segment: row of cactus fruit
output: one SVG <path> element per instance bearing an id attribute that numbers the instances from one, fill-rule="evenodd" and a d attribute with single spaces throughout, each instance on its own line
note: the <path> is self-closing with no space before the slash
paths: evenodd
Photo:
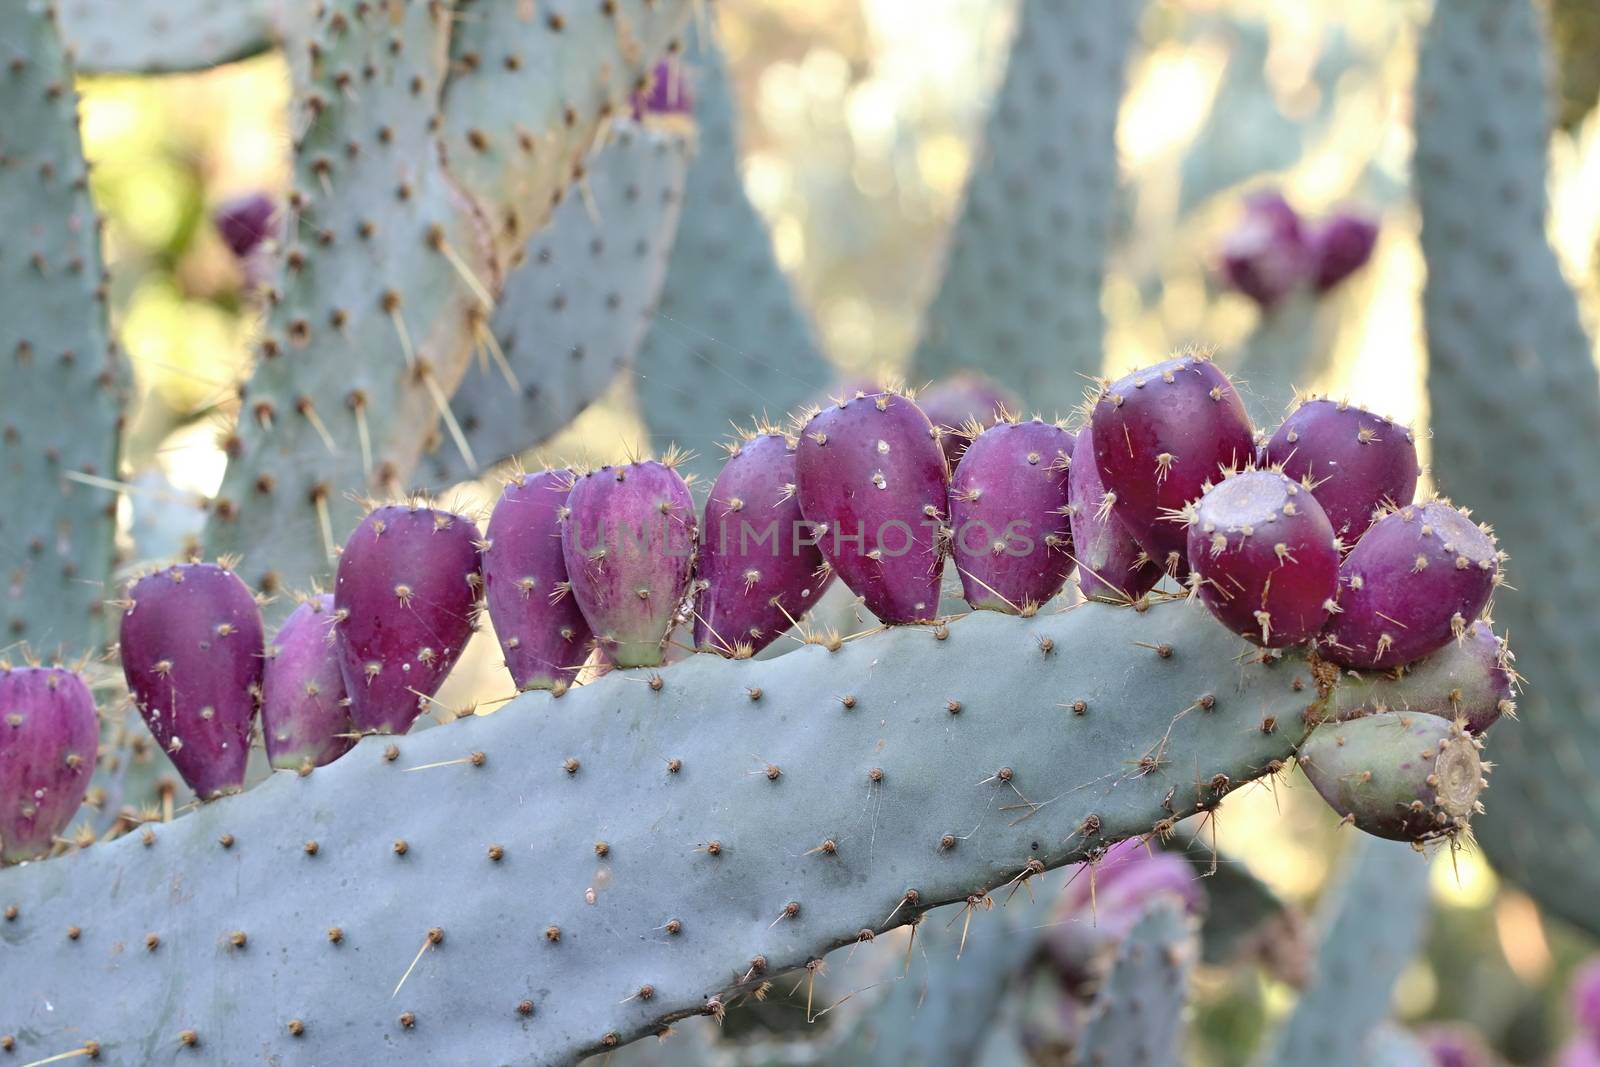
<path id="1" fill-rule="evenodd" d="M 1504 562 L 1490 531 L 1443 498 L 1420 498 L 1412 431 L 1350 403 L 1307 398 L 1268 433 L 1215 362 L 1189 353 L 1101 384 L 1076 420 L 1024 419 L 1006 391 L 954 374 L 918 395 L 869 386 L 739 436 L 699 507 L 683 457 L 514 473 L 487 517 L 415 498 L 358 513 L 347 501 L 406 481 L 424 421 L 440 418 L 476 467 L 446 402 L 495 300 L 518 292 L 518 263 L 612 105 L 579 62 L 553 96 L 537 78 L 567 41 L 595 45 L 601 83 L 648 66 L 689 12 L 674 0 L 539 7 L 339 0 L 304 19 L 295 4 L 217 8 L 205 1 L 166 65 L 201 66 L 239 54 L 253 34 L 287 34 L 303 116 L 290 218 L 260 197 L 233 203 L 217 220 L 269 305 L 267 342 L 208 546 L 248 551 L 248 583 L 228 559 L 165 566 L 132 580 L 120 599 L 116 651 L 133 705 L 201 804 L 182 819 L 77 850 L 64 839 L 104 745 L 86 677 L 62 665 L 0 667 L 0 854 L 4 944 L 32 965 L 0 968 L 0 1053 L 144 1063 L 197 1053 L 209 1061 L 566 1062 L 762 996 L 776 973 L 820 974 L 829 950 L 853 951 L 899 925 L 975 926 L 991 903 L 1041 885 L 1046 870 L 1081 863 L 1048 946 L 1068 987 L 1063 1017 L 1023 1027 L 1023 1042 L 1093 1063 L 1174 1063 L 1195 893 L 1164 858 L 1142 853 L 1239 786 L 1298 763 L 1328 806 L 1362 831 L 1415 845 L 1460 844 L 1487 780 L 1484 737 L 1513 704 L 1518 678 L 1488 615 Z M 990 147 L 1037 134 L 1005 101 L 1039 87 L 1097 133 L 1079 161 L 1096 200 L 1111 199 L 1112 124 L 1136 6 L 1103 17 L 1028 1 L 1021 21 L 1096 59 L 1095 93 L 1064 93 L 1023 31 Z M 1280 197 L 1261 196 L 1223 258 L 1224 277 L 1264 307 L 1339 285 L 1372 252 L 1372 227 L 1345 214 L 1308 227 Z M 1318 981 L 1335 988 L 1377 955 L 1359 934 L 1388 939 L 1362 1012 L 1321 1013 L 1342 1026 L 1292 1026 L 1278 1056 L 1354 1057 L 1416 932 L 1420 907 L 1357 923 L 1373 879 L 1400 886 L 1390 853 L 1367 855 L 1331 923 Z M 991 333 L 1000 377 L 1045 396 L 1071 382 L 1013 322 L 968 316 L 966 282 L 996 252 L 989 185 L 1022 186 L 1009 149 L 992 156 L 953 257 L 926 359 L 947 362 L 962 321 Z M 480 611 L 490 617 L 518 697 L 495 714 L 408 736 L 477 631 Z M 901 1019 L 892 996 L 878 1022 L 839 1037 L 839 1062 L 962 1061 L 974 1034 L 881 1036 Z M 432 256 L 398 243 L 374 260 L 336 224 L 394 177 Z M 359 367 L 369 395 L 396 394 L 392 410 L 341 405 L 331 432 L 305 397 L 348 358 L 347 328 L 389 360 Z M 1104 214 L 1051 211 L 1084 262 L 1072 312 L 1096 323 Z M 809 616 L 837 578 L 884 626 L 845 636 Z M 315 576 L 339 539 L 330 590 L 259 596 L 268 576 Z M 683 297 L 725 240 L 710 231 L 663 290 Z M 671 64 L 635 111 L 681 113 L 688 105 Z M 758 227 L 739 257 L 792 307 Z M 537 140 L 502 101 L 538 86 Z M 374 299 L 323 315 L 333 275 Z M 277 775 L 242 797 L 257 734 Z M 35 97 L 66 108 L 43 42 Z M 115 34 L 85 36 L 104 69 L 122 63 Z M 1092 324 L 1072 336 L 1074 367 L 1099 348 Z M 71 26 L 103 28 L 111 17 L 78 0 Z M 732 173 L 731 129 L 723 122 L 716 181 Z M 374 264 L 397 271 L 394 288 L 367 294 Z M 821 361 L 791 308 L 792 348 Z M 551 406 L 576 411 L 603 374 Z M 77 494 L 85 531 L 109 524 Z M 117 374 L 78 383 L 108 396 Z"/>

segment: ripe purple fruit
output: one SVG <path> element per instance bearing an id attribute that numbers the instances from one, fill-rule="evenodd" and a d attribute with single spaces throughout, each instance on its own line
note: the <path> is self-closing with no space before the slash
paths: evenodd
<path id="1" fill-rule="evenodd" d="M 1161 567 L 1174 575 L 1183 569 L 1187 536 L 1180 518 L 1186 506 L 1199 497 L 1206 482 L 1218 480 L 1228 470 L 1243 468 L 1254 456 L 1251 424 L 1242 401 L 1226 375 L 1203 356 L 1187 355 L 1136 371 L 1105 388 L 1096 402 L 1091 417 L 1096 462 L 1104 487 L 1115 495 L 1112 513 Z"/>
<path id="2" fill-rule="evenodd" d="M 93 696 L 77 674 L 60 668 L 23 667 L 0 669 L 0 863 L 15 863 L 45 855 L 76 813 L 85 796 L 96 763 L 99 727 Z"/>
<path id="3" fill-rule="evenodd" d="M 833 577 L 818 547 L 804 536 L 809 527 L 802 516 L 796 494 L 796 444 L 779 432 L 761 432 L 748 435 L 734 450 L 714 484 L 706 504 L 703 544 L 699 561 L 694 637 L 695 647 L 738 656 L 752 655 L 771 643 L 817 602 Z"/>
<path id="4" fill-rule="evenodd" d="M 1121 603 L 1136 602 L 1159 583 L 1162 573 L 1119 521 L 1111 515 L 1116 498 L 1103 487 L 1095 459 L 1091 425 L 1086 425 L 1077 433 L 1068 480 L 1070 518 L 1079 589 L 1086 598 Z"/>
<path id="5" fill-rule="evenodd" d="M 515 476 L 505 487 L 489 521 L 483 563 L 486 603 L 510 673 L 518 690 L 547 689 L 560 694 L 570 686 L 589 653 L 594 634 L 570 591 L 562 543 L 561 521 L 574 475 L 566 469 Z"/>
<path id="6" fill-rule="evenodd" d="M 1367 530 L 1382 506 L 1397 507 L 1411 504 L 1420 473 L 1413 433 L 1408 429 L 1363 409 L 1324 399 L 1311 399 L 1299 405 L 1282 423 L 1265 446 L 1262 465 L 1280 466 L 1286 475 L 1305 484 L 1321 504 L 1337 535 L 1351 545 Z"/>
<path id="7" fill-rule="evenodd" d="M 1192 573 L 1197 576 L 1199 596 L 1216 618 L 1233 631 L 1264 647 L 1285 647 L 1308 641 L 1320 632 L 1335 604 L 1341 555 L 1331 525 L 1312 493 L 1277 471 L 1247 471 L 1230 477 L 1206 491 L 1196 505 L 1188 534 L 1188 560 Z"/>
<path id="8" fill-rule="evenodd" d="M 354 726 L 364 733 L 405 733 L 448 675 L 473 632 L 481 577 L 476 525 L 464 516 L 420 506 L 392 505 L 370 511 L 347 541 L 338 564 L 335 588 L 337 648 Z"/>
<path id="9" fill-rule="evenodd" d="M 1343 208 L 1312 227 L 1308 240 L 1312 262 L 1312 283 L 1317 293 L 1326 293 L 1362 267 L 1370 259 L 1378 234 L 1378 223 L 1366 216 Z"/>
<path id="10" fill-rule="evenodd" d="M 1326 724 L 1313 730 L 1299 751 L 1298 762 L 1321 796 L 1334 810 L 1366 832 L 1390 839 L 1420 841 L 1463 830 L 1477 807 L 1477 798 L 1485 783 L 1477 742 L 1456 723 L 1436 715 L 1384 712 L 1341 723 Z"/>
<path id="11" fill-rule="evenodd" d="M 1310 251 L 1300 216 L 1277 190 L 1260 190 L 1245 197 L 1243 216 L 1226 238 L 1222 247 L 1220 269 L 1224 282 L 1254 300 L 1263 309 L 1270 309 L 1305 281 L 1311 266 Z"/>
<path id="12" fill-rule="evenodd" d="M 971 441 L 956 472 L 950 497 L 951 545 L 967 603 L 974 608 L 1016 613 L 1044 604 L 1063 588 L 1074 567 L 1068 504 L 1068 470 L 1074 445 L 1073 435 L 1063 428 L 1037 419 L 1020 423 L 1003 422 L 985 430 Z"/>
<path id="13" fill-rule="evenodd" d="M 940 433 L 940 442 L 953 472 L 968 446 L 969 436 L 974 430 L 994 425 L 1021 410 L 1021 405 L 1009 391 L 979 373 L 963 371 L 937 382 L 918 395 L 917 403 Z"/>
<path id="14" fill-rule="evenodd" d="M 263 734 L 270 765 L 280 771 L 327 765 L 346 753 L 356 743 L 346 690 L 340 667 L 334 630 L 334 601 L 331 594 L 319 594 L 300 603 L 281 626 L 272 644 L 268 647 L 263 684 L 262 717 Z"/>
<path id="15" fill-rule="evenodd" d="M 946 518 L 948 466 L 932 425 L 917 405 L 905 396 L 881 391 L 828 405 L 809 419 L 800 437 L 797 454 L 797 488 L 802 514 L 821 528 L 816 531 L 824 556 L 844 582 L 882 622 L 893 624 L 932 620 L 937 614 L 944 552 L 943 527 Z"/>
<path id="16" fill-rule="evenodd" d="M 1379 669 L 1397 666 L 1428 655 L 1464 633 L 1485 607 L 1499 578 L 1499 556 L 1491 536 L 1448 502 L 1440 501 L 1405 507 L 1377 521 L 1345 558 L 1340 573 L 1339 611 L 1324 633 L 1325 657 L 1346 667 Z"/>
<path id="17" fill-rule="evenodd" d="M 246 258 L 275 232 L 276 203 L 265 192 L 252 192 L 228 200 L 218 205 L 213 214 L 213 220 L 223 241 L 236 257 Z"/>
<path id="18" fill-rule="evenodd" d="M 684 479 L 669 465 L 653 460 L 599 468 L 576 479 L 568 497 L 562 540 L 564 559 L 573 595 L 610 662 L 619 667 L 660 666 L 671 629 L 683 612 L 695 558 L 697 528 L 694 503 Z"/>
<path id="19" fill-rule="evenodd" d="M 254 717 L 261 697 L 264 663 L 263 630 L 259 609 L 249 590 L 237 576 L 217 564 L 195 563 L 172 566 L 140 579 L 130 589 L 121 622 L 120 651 L 126 682 L 145 722 L 180 774 L 202 800 L 242 789 Z"/>

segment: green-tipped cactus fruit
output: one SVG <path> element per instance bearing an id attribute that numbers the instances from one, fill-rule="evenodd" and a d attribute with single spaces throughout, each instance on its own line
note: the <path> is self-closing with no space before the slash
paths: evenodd
<path id="1" fill-rule="evenodd" d="M 1462 722 L 1470 733 L 1480 737 L 1503 716 L 1515 716 L 1519 679 L 1508 644 L 1483 620 L 1476 620 L 1461 637 L 1420 661 L 1377 678 L 1376 691 L 1368 692 L 1371 677 L 1352 673 L 1342 678 L 1333 704 L 1339 718 L 1353 718 L 1375 711 L 1410 711 L 1439 715 Z"/>
<path id="2" fill-rule="evenodd" d="M 568 469 L 516 475 L 507 483 L 489 521 L 482 564 L 486 604 L 512 678 L 518 689 L 548 689 L 560 694 L 571 685 L 590 650 L 594 636 L 570 590 L 562 542 L 562 517 L 574 476 Z"/>
<path id="3" fill-rule="evenodd" d="M 445 511 L 416 506 L 388 506 L 373 510 L 354 531 L 341 554 L 334 591 L 336 648 L 355 727 L 362 732 L 405 733 L 449 674 L 475 628 L 482 581 L 477 528 L 471 519 Z"/>
<path id="4" fill-rule="evenodd" d="M 910 398 L 890 392 L 856 395 L 829 405 L 808 418 L 798 440 L 797 491 L 802 514 L 813 524 L 825 559 L 850 589 L 864 598 L 867 608 L 887 624 L 923 621 L 937 617 L 946 536 L 948 466 L 933 425 Z"/>
<path id="5" fill-rule="evenodd" d="M 1328 806 L 1368 834 L 1398 840 L 1423 841 L 1460 832 L 1478 808 L 1478 795 L 1486 783 L 1478 751 L 1480 744 L 1459 724 L 1436 715 L 1401 712 L 1377 712 L 1354 720 L 1316 727 L 1301 748 L 1298 762 Z"/>
<path id="6" fill-rule="evenodd" d="M 194 792 L 203 800 L 242 789 L 256 713 L 262 696 L 264 646 L 262 617 L 252 594 L 233 572 L 218 564 L 193 563 L 173 566 L 141 578 L 129 588 L 121 619 L 120 656 L 129 691 L 151 733 Z"/>
<path id="7" fill-rule="evenodd" d="M 96 649 L 104 636 L 116 521 L 116 498 L 93 480 L 117 477 L 125 367 L 107 333 L 104 278 L 99 245 L 100 228 L 87 192 L 87 167 L 79 144 L 73 74 L 55 30 L 54 6 L 41 0 L 10 0 L 0 12 L 0 33 L 9 55 L 0 98 L 6 117 L 6 166 L 0 169 L 0 208 L 12 225 L 0 255 L 0 479 L 6 487 L 7 505 L 0 513 L 0 647 L 25 642 L 37 652 L 74 657 Z"/>
<path id="8" fill-rule="evenodd" d="M 602 467 L 577 477 L 568 495 L 562 526 L 562 549 L 572 595 L 610 663 L 620 667 L 659 666 L 663 661 L 670 632 L 682 616 L 690 589 L 697 542 L 695 506 L 689 489 L 670 459 Z"/>
<path id="9" fill-rule="evenodd" d="M 29 860 L 47 854 L 83 803 L 96 762 L 99 728 L 94 699 L 81 678 L 74 672 L 54 667 L 0 667 L 0 864 Z"/>

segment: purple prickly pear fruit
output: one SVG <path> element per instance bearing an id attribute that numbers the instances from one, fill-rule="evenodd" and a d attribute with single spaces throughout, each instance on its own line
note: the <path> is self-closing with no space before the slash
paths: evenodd
<path id="1" fill-rule="evenodd" d="M 1491 535 L 1446 501 L 1403 507 L 1374 524 L 1345 558 L 1340 574 L 1339 610 L 1324 633 L 1325 657 L 1347 667 L 1377 669 L 1396 667 L 1433 653 L 1464 633 L 1486 605 L 1499 579 L 1499 555 Z"/>
<path id="2" fill-rule="evenodd" d="M 1336 812 L 1367 833 L 1391 839 L 1420 841 L 1463 830 L 1477 807 L 1477 798 L 1485 783 L 1478 743 L 1459 724 L 1436 715 L 1384 711 L 1346 722 L 1316 726 L 1300 749 L 1297 760 L 1320 795 Z"/>
<path id="3" fill-rule="evenodd" d="M 477 527 L 469 517 L 421 506 L 394 505 L 376 508 L 363 519 L 345 545 L 337 566 L 335 589 L 336 644 L 355 729 L 364 733 L 405 733 L 449 674 L 474 630 L 481 577 Z"/>
<path id="4" fill-rule="evenodd" d="M 831 404 L 808 419 L 796 449 L 799 505 L 806 519 L 821 526 L 816 531 L 825 558 L 848 586 L 882 622 L 893 624 L 932 620 L 937 615 L 944 549 L 948 467 L 932 424 L 918 406 L 905 396 L 882 391 Z"/>
<path id="5" fill-rule="evenodd" d="M 259 608 L 245 584 L 230 571 L 216 564 L 194 563 L 172 566 L 138 580 L 129 591 L 120 627 L 120 654 L 129 690 L 147 726 L 189 786 L 203 800 L 242 790 L 254 716 L 261 698 L 264 665 L 263 628 Z"/>
<path id="6" fill-rule="evenodd" d="M 1378 224 L 1369 217 L 1347 210 L 1340 210 L 1314 226 L 1309 237 L 1310 256 L 1312 263 L 1312 283 L 1318 294 L 1329 291 L 1363 266 L 1371 257 L 1378 234 Z"/>
<path id="7" fill-rule="evenodd" d="M 566 562 L 563 554 L 561 521 L 574 475 L 570 470 L 560 469 L 515 477 L 506 486 L 489 520 L 483 566 L 486 603 L 510 674 L 519 690 L 546 689 L 561 694 L 570 686 L 587 657 L 594 635 L 570 591 Z"/>
<path id="8" fill-rule="evenodd" d="M 1004 422 L 986 429 L 973 438 L 956 473 L 950 495 L 951 545 L 967 602 L 972 608 L 1027 614 L 1055 596 L 1065 584 L 1074 567 L 1068 503 L 1068 471 L 1074 446 L 1073 434 L 1062 428 L 1037 419 L 1019 423 Z"/>
<path id="9" fill-rule="evenodd" d="M 1279 466 L 1286 475 L 1305 484 L 1321 504 L 1337 534 L 1347 545 L 1354 544 L 1374 521 L 1374 516 L 1383 506 L 1398 507 L 1412 503 L 1420 473 L 1413 433 L 1407 428 L 1365 410 L 1325 399 L 1312 399 L 1300 404 L 1280 425 L 1264 448 L 1261 466 Z"/>
<path id="10" fill-rule="evenodd" d="M 572 593 L 607 658 L 617 667 L 661 666 L 670 632 L 684 610 L 695 559 L 697 528 L 693 499 L 683 478 L 667 463 L 652 460 L 599 468 L 577 478 L 568 497 L 561 542 Z"/>
<path id="11" fill-rule="evenodd" d="M 1199 596 L 1216 618 L 1233 631 L 1264 647 L 1286 647 L 1307 641 L 1319 634 L 1333 608 L 1338 588 L 1340 550 L 1329 521 L 1311 492 L 1277 471 L 1245 471 L 1210 487 L 1196 504 L 1188 535 L 1188 561 L 1198 580 Z"/>
<path id="12" fill-rule="evenodd" d="M 263 192 L 253 192 L 224 201 L 213 211 L 213 221 L 223 241 L 235 256 L 242 259 L 247 257 L 276 232 L 276 204 L 272 197 Z"/>
<path id="13" fill-rule="evenodd" d="M 1096 464 L 1103 484 L 1115 496 L 1111 512 L 1165 572 L 1177 575 L 1185 569 L 1187 536 L 1181 519 L 1186 505 L 1199 498 L 1206 483 L 1220 479 L 1226 471 L 1245 467 L 1254 456 L 1252 429 L 1243 403 L 1227 376 L 1204 356 L 1187 355 L 1136 371 L 1105 388 L 1096 402 L 1091 417 Z"/>
<path id="14" fill-rule="evenodd" d="M 693 115 L 694 104 L 683 66 L 665 59 L 656 66 L 649 87 L 633 97 L 633 118 L 639 122 L 645 114 L 666 115 Z"/>
<path id="15" fill-rule="evenodd" d="M 960 372 L 935 384 L 918 394 L 917 403 L 940 433 L 940 442 L 952 471 L 956 468 L 975 430 L 994 425 L 1021 410 L 1021 406 L 1013 394 L 988 378 L 974 372 Z"/>
<path id="16" fill-rule="evenodd" d="M 1600 1038 L 1590 1034 L 1581 1034 L 1572 1038 L 1567 1045 L 1563 1047 L 1554 1063 L 1554 1067 L 1600 1067 Z"/>
<path id="17" fill-rule="evenodd" d="M 270 765 L 276 770 L 298 770 L 330 764 L 355 746 L 355 728 L 350 717 L 349 701 L 339 663 L 334 630 L 334 599 L 331 594 L 319 594 L 300 603 L 282 624 L 266 654 L 261 711 L 263 734 Z"/>
<path id="18" fill-rule="evenodd" d="M 1491 1050 L 1481 1035 L 1467 1024 L 1436 1023 L 1417 1029 L 1416 1036 L 1428 1054 L 1434 1067 L 1498 1067 L 1503 1062 Z"/>
<path id="19" fill-rule="evenodd" d="M 739 443 L 717 478 L 706 503 L 703 544 L 698 564 L 699 585 L 695 609 L 694 646 L 740 657 L 755 654 L 775 640 L 818 601 L 833 578 L 820 550 L 803 535 L 809 528 L 802 515 L 796 493 L 796 444 L 780 432 L 755 432 Z"/>
<path id="20" fill-rule="evenodd" d="M 1573 1022 L 1581 1030 L 1595 1039 L 1600 1052 L 1600 958 L 1594 958 L 1581 965 L 1574 973 L 1571 980 L 1569 998 Z"/>
<path id="21" fill-rule="evenodd" d="M 1086 425 L 1077 433 L 1068 480 L 1071 527 L 1079 588 L 1086 598 L 1121 603 L 1137 601 L 1157 585 L 1163 574 L 1122 524 L 1111 513 L 1115 499 L 1103 486 L 1095 459 L 1091 425 Z"/>
<path id="22" fill-rule="evenodd" d="M 1091 977 L 1100 947 L 1123 939 L 1157 899 L 1176 899 L 1191 916 L 1205 912 L 1207 898 L 1193 866 L 1179 854 L 1153 849 L 1140 839 L 1129 839 L 1109 847 L 1099 859 L 1082 864 L 1059 896 L 1046 944 L 1060 976 L 1074 984 Z"/>
<path id="23" fill-rule="evenodd" d="M 1305 281 L 1312 263 L 1306 235 L 1299 215 L 1283 196 L 1275 190 L 1263 190 L 1245 197 L 1243 216 L 1223 242 L 1220 257 L 1220 273 L 1226 284 L 1254 300 L 1263 310 L 1270 309 Z"/>
<path id="24" fill-rule="evenodd" d="M 43 856 L 49 851 L 56 836 L 63 832 L 84 800 L 97 758 L 99 725 L 93 696 L 78 674 L 59 668 L 0 668 L 0 864 L 19 862 Z"/>
<path id="25" fill-rule="evenodd" d="M 1488 622 L 1478 619 L 1468 626 L 1463 636 L 1411 665 L 1396 669 L 1396 677 L 1384 683 L 1386 705 L 1358 698 L 1339 710 L 1340 718 L 1351 718 L 1396 707 L 1402 710 L 1432 713 L 1463 722 L 1468 732 L 1480 737 L 1503 715 L 1514 715 L 1517 677 L 1512 664 L 1513 658 L 1505 640 L 1494 633 Z M 1340 688 L 1341 696 L 1347 688 L 1354 696 L 1360 689 L 1353 685 Z"/>

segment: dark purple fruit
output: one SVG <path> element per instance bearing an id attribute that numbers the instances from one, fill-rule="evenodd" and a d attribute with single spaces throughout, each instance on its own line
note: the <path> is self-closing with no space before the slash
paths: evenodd
<path id="1" fill-rule="evenodd" d="M 1079 588 L 1086 598 L 1121 603 L 1135 602 L 1157 585 L 1163 574 L 1122 524 L 1111 515 L 1116 498 L 1103 487 L 1095 460 L 1091 425 L 1085 425 L 1077 434 L 1068 481 L 1071 527 Z"/>
<path id="2" fill-rule="evenodd" d="M 74 817 L 84 799 L 97 758 L 99 727 L 93 696 L 78 674 L 59 668 L 23 667 L 0 669 L 0 863 L 15 863 L 44 856 Z"/>
<path id="3" fill-rule="evenodd" d="M 934 384 L 917 395 L 917 403 L 940 433 L 940 442 L 952 471 L 956 469 L 973 431 L 993 425 L 1023 410 L 1015 396 L 998 384 L 975 372 L 960 372 Z"/>
<path id="4" fill-rule="evenodd" d="M 1311 399 L 1299 405 L 1276 430 L 1263 451 L 1263 465 L 1280 466 L 1286 475 L 1307 485 L 1322 506 L 1339 537 L 1350 546 L 1367 530 L 1380 508 L 1410 505 L 1421 473 L 1412 431 L 1360 408 L 1324 399 Z"/>
<path id="5" fill-rule="evenodd" d="M 355 744 L 354 729 L 339 660 L 334 629 L 334 597 L 323 593 L 299 604 L 283 623 L 267 653 L 263 687 L 262 720 L 265 745 L 271 767 L 280 770 L 296 770 L 327 765 L 346 753 Z"/>

